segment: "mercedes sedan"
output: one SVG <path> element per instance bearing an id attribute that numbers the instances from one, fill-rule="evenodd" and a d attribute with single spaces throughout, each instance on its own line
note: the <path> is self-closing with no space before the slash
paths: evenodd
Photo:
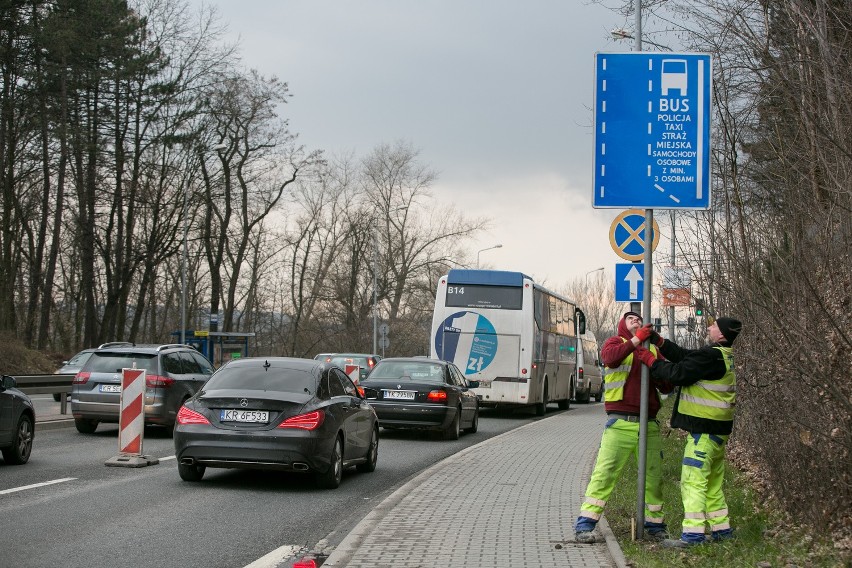
<path id="1" fill-rule="evenodd" d="M 415 357 L 382 359 L 360 385 L 367 399 L 374 409 L 383 428 L 411 428 L 441 431 L 445 439 L 452 440 L 458 439 L 462 429 L 469 433 L 475 433 L 478 428 L 479 412 L 478 399 L 470 389 L 479 387 L 478 381 L 468 381 L 453 363 L 428 358 Z"/>
<path id="2" fill-rule="evenodd" d="M 179 474 L 185 481 L 200 481 L 208 467 L 262 469 L 313 473 L 321 487 L 334 488 L 339 486 L 344 468 L 352 466 L 363 472 L 375 471 L 378 457 L 378 420 L 374 411 L 343 371 L 333 364 L 314 360 L 277 357 L 253 357 L 232 360 L 217 371 L 195 396 L 186 401 L 178 413 L 174 438 Z"/>

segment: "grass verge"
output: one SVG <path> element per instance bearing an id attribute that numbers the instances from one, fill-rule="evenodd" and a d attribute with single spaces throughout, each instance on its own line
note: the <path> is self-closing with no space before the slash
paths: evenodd
<path id="1" fill-rule="evenodd" d="M 637 462 L 633 459 L 628 461 L 618 485 L 606 504 L 606 518 L 621 547 L 630 566 L 638 568 L 666 568 L 674 566 L 689 566 L 693 568 L 740 567 L 774 568 L 835 567 L 850 566 L 849 561 L 817 532 L 809 534 L 785 520 L 782 514 L 774 510 L 756 493 L 747 477 L 728 463 L 724 488 L 732 525 L 737 539 L 719 544 L 708 544 L 685 550 L 663 548 L 658 542 L 632 540 L 631 518 L 636 514 L 637 494 Z M 669 428 L 673 397 L 665 400 L 658 417 L 663 438 L 663 481 L 664 511 L 672 538 L 679 538 L 683 511 L 679 483 L 685 435 L 682 431 Z"/>

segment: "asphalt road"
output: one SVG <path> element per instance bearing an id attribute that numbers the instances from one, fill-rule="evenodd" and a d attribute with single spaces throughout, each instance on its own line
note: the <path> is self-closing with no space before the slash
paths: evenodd
<path id="1" fill-rule="evenodd" d="M 3 566 L 30 567 L 175 567 L 266 567 L 311 550 L 336 546 L 370 510 L 408 479 L 436 462 L 469 446 L 537 419 L 529 412 L 486 411 L 482 413 L 478 433 L 464 435 L 457 441 L 444 441 L 428 433 L 382 430 L 377 471 L 366 474 L 348 470 L 337 490 L 317 490 L 311 478 L 302 475 L 252 471 L 208 469 L 201 483 L 185 483 L 178 476 L 170 430 L 146 427 L 143 453 L 160 460 L 160 464 L 139 468 L 105 467 L 104 462 L 117 454 L 117 426 L 101 424 L 94 435 L 79 434 L 73 427 L 37 432 L 31 461 L 23 466 L 7 466 L 0 458 L 0 516 L 4 521 L 0 535 Z M 559 412 L 553 405 L 548 414 Z"/>

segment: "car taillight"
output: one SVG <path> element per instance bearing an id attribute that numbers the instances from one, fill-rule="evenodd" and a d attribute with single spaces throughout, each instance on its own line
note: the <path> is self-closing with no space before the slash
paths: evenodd
<path id="1" fill-rule="evenodd" d="M 313 430 L 320 426 L 324 419 L 324 412 L 319 410 L 289 418 L 283 421 L 277 428 L 296 428 L 308 430 Z"/>
<path id="2" fill-rule="evenodd" d="M 524 368 L 521 371 L 522 376 L 527 374 L 527 370 L 528 369 Z M 536 364 L 533 364 L 533 368 L 535 369 L 537 367 Z"/>
<path id="3" fill-rule="evenodd" d="M 442 390 L 434 390 L 429 392 L 426 399 L 430 402 L 447 402 L 447 393 Z"/>
<path id="4" fill-rule="evenodd" d="M 78 372 L 75 376 L 72 382 L 74 384 L 85 384 L 90 377 L 90 372 Z"/>
<path id="5" fill-rule="evenodd" d="M 360 386 L 358 386 L 357 389 L 358 392 L 362 398 L 366 398 L 366 392 L 364 388 Z"/>
<path id="6" fill-rule="evenodd" d="M 198 412 L 190 409 L 185 406 L 181 406 L 176 418 L 177 423 L 182 425 L 193 424 L 210 424 L 209 420 L 204 416 Z"/>
<path id="7" fill-rule="evenodd" d="M 174 384 L 175 380 L 173 378 L 156 375 L 147 375 L 146 378 L 146 386 L 149 388 L 166 388 L 170 387 Z"/>
<path id="8" fill-rule="evenodd" d="M 372 359 L 368 359 L 368 366 L 372 369 L 375 365 L 375 361 Z"/>
<path id="9" fill-rule="evenodd" d="M 318 568 L 315 560 L 311 558 L 304 558 L 297 561 L 293 564 L 293 568 Z"/>

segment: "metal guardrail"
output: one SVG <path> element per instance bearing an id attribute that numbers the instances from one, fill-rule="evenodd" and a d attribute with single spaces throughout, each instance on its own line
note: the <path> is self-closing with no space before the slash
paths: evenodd
<path id="1" fill-rule="evenodd" d="M 70 392 L 73 380 L 75 375 L 71 374 L 58 375 L 54 374 L 52 375 L 12 375 L 16 381 L 18 389 L 27 394 L 60 394 L 60 410 L 61 414 L 67 414 L 67 397 Z"/>

